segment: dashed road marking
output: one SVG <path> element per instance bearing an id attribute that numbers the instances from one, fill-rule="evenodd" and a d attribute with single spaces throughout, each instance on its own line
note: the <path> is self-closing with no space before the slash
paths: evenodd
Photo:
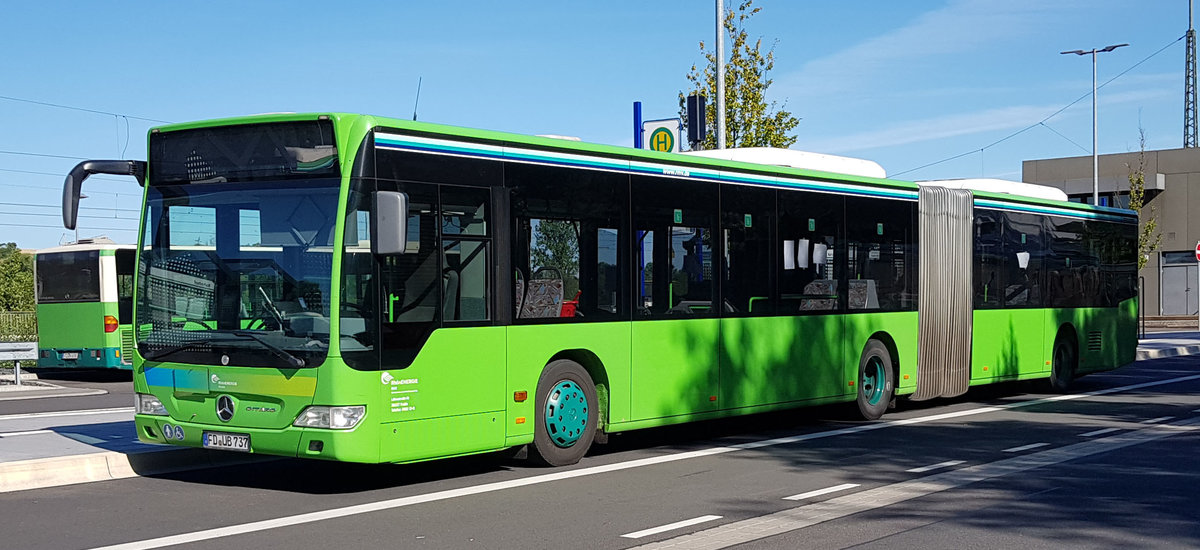
<path id="1" fill-rule="evenodd" d="M 952 460 L 931 465 L 909 469 L 905 472 L 914 473 L 922 473 L 955 466 L 965 463 L 963 460 Z"/>
<path id="2" fill-rule="evenodd" d="M 0 433 L 0 438 L 14 437 L 21 436 L 43 434 L 50 433 L 54 433 L 50 430 L 30 430 L 32 431 L 12 432 L 6 432 Z"/>
<path id="3" fill-rule="evenodd" d="M 1106 428 L 1080 434 L 1080 437 L 1093 437 L 1110 433 L 1120 431 L 1122 428 L 1117 428 Z"/>
<path id="4" fill-rule="evenodd" d="M 50 417 L 73 416 L 125 413 L 134 413 L 133 407 L 122 407 L 119 408 L 93 409 L 31 413 L 4 415 L 0 415 L 0 421 L 40 418 Z"/>
<path id="5" fill-rule="evenodd" d="M 682 521 L 621 535 L 621 537 L 635 539 L 664 532 L 682 528 L 723 518 L 719 515 L 706 515 L 699 517 Z"/>
<path id="6" fill-rule="evenodd" d="M 861 486 L 859 484 L 848 483 L 816 490 L 800 494 L 784 497 L 783 500 L 802 500 L 836 492 L 838 492 Z"/>
<path id="7" fill-rule="evenodd" d="M 1010 453 L 1015 453 L 1042 447 L 1050 445 L 1048 444 L 1050 443 L 1041 442 L 1005 449 L 1001 452 Z"/>
<path id="8" fill-rule="evenodd" d="M 1140 423 L 1145 424 L 1156 424 L 1169 420 L 1176 418 L 1173 416 L 1164 416 L 1161 417 L 1145 420 Z"/>

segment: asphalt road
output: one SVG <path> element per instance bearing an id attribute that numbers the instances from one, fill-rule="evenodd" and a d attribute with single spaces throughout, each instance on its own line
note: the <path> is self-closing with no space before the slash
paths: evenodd
<path id="1" fill-rule="evenodd" d="M 742 548 L 1195 548 L 1200 542 L 1200 369 L 1200 356 L 1141 362 L 1111 373 L 1083 378 L 1067 397 L 1035 392 L 1037 385 L 1024 383 L 978 388 L 960 399 L 906 404 L 877 423 L 853 422 L 846 407 L 827 407 L 623 434 L 570 468 L 544 469 L 496 455 L 409 465 L 370 466 L 290 460 L 4 494 L 0 494 L 0 521 L 20 529 L 4 529 L 4 548 L 91 548 L 132 542 L 131 549 L 179 545 L 189 548 L 625 548 L 666 543 L 679 548 L 737 547 Z"/>
<path id="2" fill-rule="evenodd" d="M 102 409 L 133 406 L 133 396 L 132 371 L 97 369 L 74 370 L 66 369 L 35 369 L 38 381 L 66 388 L 101 390 L 100 394 L 71 397 L 57 397 L 32 399 L 22 398 L 25 394 L 13 392 L 1 392 L 0 396 L 11 398 L 0 400 L 0 415 L 92 409 Z"/>

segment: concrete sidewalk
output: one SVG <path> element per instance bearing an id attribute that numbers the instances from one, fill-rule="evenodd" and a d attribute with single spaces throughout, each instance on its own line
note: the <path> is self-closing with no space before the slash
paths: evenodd
<path id="1" fill-rule="evenodd" d="M 213 467 L 277 458 L 260 455 L 146 444 L 136 438 L 132 407 L 121 408 L 6 415 L 0 417 L 0 492 L 6 492 Z M 1200 355 L 1200 331 L 1152 333 L 1138 343 L 1137 361 L 1189 355 Z M 46 398 L 79 394 L 80 388 L 29 386 L 19 389 L 11 385 L 0 385 L 0 399 Z"/>

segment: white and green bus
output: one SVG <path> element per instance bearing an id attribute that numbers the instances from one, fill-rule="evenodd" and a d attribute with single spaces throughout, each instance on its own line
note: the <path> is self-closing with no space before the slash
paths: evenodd
<path id="1" fill-rule="evenodd" d="M 35 251 L 35 289 L 38 330 L 38 367 L 132 369 L 134 337 L 132 332 L 133 286 L 135 255 L 134 245 L 117 244 L 106 238 L 95 238 Z"/>
<path id="2" fill-rule="evenodd" d="M 133 174 L 145 187 L 135 298 L 137 429 L 140 439 L 166 444 L 360 462 L 408 462 L 529 446 L 531 456 L 553 465 L 574 463 L 608 433 L 834 402 L 855 403 L 865 419 L 879 418 L 898 397 L 918 400 L 959 395 L 973 385 L 1042 377 L 1063 388 L 1076 376 L 1128 364 L 1135 357 L 1136 213 L 1023 195 L 887 179 L 871 171 L 844 173 L 607 146 L 360 115 L 331 113 L 266 115 L 163 126 L 150 131 L 148 161 L 82 162 L 65 181 L 64 222 L 73 227 L 81 181 L 91 173 Z"/>

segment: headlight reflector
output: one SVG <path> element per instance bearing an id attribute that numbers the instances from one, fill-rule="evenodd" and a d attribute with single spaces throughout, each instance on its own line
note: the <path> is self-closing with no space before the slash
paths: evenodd
<path id="1" fill-rule="evenodd" d="M 360 405 L 356 406 L 308 406 L 298 416 L 293 425 L 299 427 L 334 429 L 345 430 L 355 428 L 365 415 L 365 406 Z"/>
<path id="2" fill-rule="evenodd" d="M 136 414 L 141 414 L 163 416 L 168 416 L 169 414 L 165 407 L 159 399 L 153 395 L 140 393 L 135 393 L 135 406 Z"/>

